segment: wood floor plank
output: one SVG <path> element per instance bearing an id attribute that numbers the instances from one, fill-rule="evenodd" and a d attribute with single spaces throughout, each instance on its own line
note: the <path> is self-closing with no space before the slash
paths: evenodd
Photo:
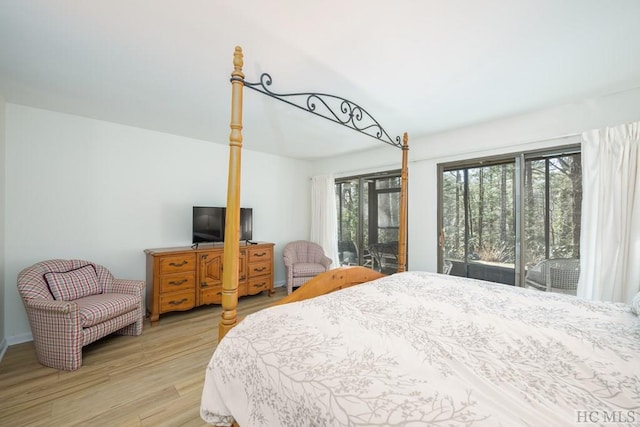
<path id="1" fill-rule="evenodd" d="M 112 335 L 83 348 L 83 365 L 79 370 L 70 372 L 44 367 L 37 362 L 33 343 L 25 343 L 9 347 L 0 365 L 0 426 L 50 426 L 54 425 L 129 426 L 205 426 L 198 414 L 206 366 L 217 344 L 218 321 L 221 313 L 220 306 L 207 306 L 184 312 L 162 315 L 157 325 L 152 326 L 146 321 L 142 336 L 134 337 Z M 239 299 L 238 316 L 244 316 L 269 306 L 286 295 L 285 288 L 276 288 L 276 294 L 270 297 L 266 293 Z"/>
<path id="2" fill-rule="evenodd" d="M 29 426 L 48 425 L 47 420 L 51 420 L 51 414 L 52 402 L 43 402 L 43 403 L 25 410 L 23 410 L 18 413 L 15 412 L 7 413 L 0 409 L 0 426 Z"/>
<path id="3" fill-rule="evenodd" d="M 35 387 L 28 388 L 27 383 L 21 386 L 24 391 L 22 394 L 12 396 L 5 399 L 0 392 L 0 398 L 4 401 L 0 405 L 1 412 L 4 414 L 17 414 L 35 409 L 41 404 L 70 399 L 75 395 L 89 393 L 109 381 L 108 375 L 101 371 L 86 371 L 83 376 L 70 377 L 66 376 L 58 378 L 57 382 L 47 382 L 45 385 L 38 382 L 31 384 L 39 384 Z"/>
<path id="4" fill-rule="evenodd" d="M 202 388 L 202 382 L 197 390 L 193 390 L 177 399 L 172 400 L 161 410 L 156 409 L 147 416 L 141 415 L 142 426 L 174 426 L 193 425 L 202 426 L 206 425 L 199 415 L 199 404 L 195 408 L 192 401 L 200 399 Z"/>

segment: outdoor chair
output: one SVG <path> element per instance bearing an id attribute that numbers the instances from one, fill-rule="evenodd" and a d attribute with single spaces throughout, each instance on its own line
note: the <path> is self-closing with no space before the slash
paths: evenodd
<path id="1" fill-rule="evenodd" d="M 347 240 L 343 241 L 338 241 L 338 251 L 340 259 L 340 265 L 358 265 L 358 252 L 356 244 L 351 240 Z"/>
<path id="2" fill-rule="evenodd" d="M 580 264 L 579 259 L 557 259 L 546 259 L 541 261 L 537 264 L 528 268 L 524 283 L 528 287 L 549 292 L 557 292 L 575 295 L 577 290 L 580 268 Z"/>

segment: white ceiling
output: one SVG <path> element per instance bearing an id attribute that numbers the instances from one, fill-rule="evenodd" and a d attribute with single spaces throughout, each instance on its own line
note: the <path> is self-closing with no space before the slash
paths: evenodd
<path id="1" fill-rule="evenodd" d="M 640 87 L 640 0 L 329 0 L 319 1 L 127 0 L 0 0 L 0 92 L 7 101 L 221 143 L 228 141 L 230 112 L 230 76 L 234 46 L 243 46 L 247 81 L 257 81 L 261 72 L 271 73 L 274 92 L 318 91 L 343 96 L 365 107 L 394 136 L 408 131 L 412 141 L 437 132 Z M 245 94 L 244 147 L 299 158 L 317 158 L 376 146 L 381 143 L 246 89 Z"/>

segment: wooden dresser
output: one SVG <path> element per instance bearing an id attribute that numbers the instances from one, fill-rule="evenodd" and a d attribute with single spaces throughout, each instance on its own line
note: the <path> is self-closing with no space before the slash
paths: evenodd
<path id="1" fill-rule="evenodd" d="M 223 244 L 202 244 L 196 249 L 189 247 L 146 249 L 146 280 L 147 308 L 152 324 L 158 321 L 160 314 L 175 311 L 183 311 L 207 304 L 220 304 L 222 294 Z M 273 295 L 273 243 L 261 243 L 250 245 L 240 244 L 240 251 L 238 296 L 252 295 L 265 291 Z"/>

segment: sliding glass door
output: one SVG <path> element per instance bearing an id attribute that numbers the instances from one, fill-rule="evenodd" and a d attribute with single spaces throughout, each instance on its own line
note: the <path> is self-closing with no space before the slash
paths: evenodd
<path id="1" fill-rule="evenodd" d="M 363 218 L 361 206 L 366 206 L 366 201 L 360 191 L 361 185 L 360 179 L 356 178 L 351 178 L 337 182 L 335 187 L 336 193 L 336 202 L 338 217 L 338 241 L 339 265 L 361 265 L 361 255 L 358 249 L 361 245 L 363 241 L 367 241 L 367 237 L 364 231 L 363 225 L 366 221 L 366 217 Z"/>
<path id="2" fill-rule="evenodd" d="M 449 274 L 556 292 L 575 293 L 579 271 L 579 251 L 582 192 L 581 185 L 581 158 L 578 146 L 568 146 L 556 149 L 515 154 L 439 165 L 439 204 L 438 219 L 441 232 L 439 242 L 439 270 Z"/>
<path id="3" fill-rule="evenodd" d="M 521 273 L 525 286 L 539 290 L 572 294 L 576 293 L 579 276 L 581 208 L 582 194 L 581 156 L 579 152 L 571 153 L 555 153 L 539 156 L 528 156 L 524 158 L 523 189 L 523 267 Z"/>
<path id="4" fill-rule="evenodd" d="M 338 214 L 338 247 L 341 265 L 362 265 L 387 273 L 391 273 L 397 271 L 397 257 L 399 222 L 400 192 L 400 171 L 392 171 L 387 173 L 364 175 L 340 179 L 336 180 L 336 203 Z"/>
<path id="5" fill-rule="evenodd" d="M 579 153 L 551 156 L 525 159 L 524 200 L 525 211 L 524 220 L 526 243 L 525 261 L 529 264 L 535 264 L 544 259 L 557 258 L 579 258 L 581 204 L 582 200 L 581 157 Z"/>
<path id="6" fill-rule="evenodd" d="M 515 160 L 511 160 L 480 165 L 445 167 L 442 173 L 442 206 L 441 248 L 450 274 L 515 285 L 515 235 L 514 182 Z"/>

